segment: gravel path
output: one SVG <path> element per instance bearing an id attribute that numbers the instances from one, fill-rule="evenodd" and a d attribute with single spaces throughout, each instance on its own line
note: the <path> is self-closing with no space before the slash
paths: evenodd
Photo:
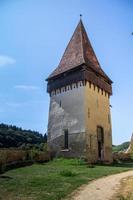
<path id="1" fill-rule="evenodd" d="M 133 171 L 128 171 L 126 172 L 121 173 L 113 175 L 112 175 L 95 180 L 91 182 L 88 185 L 82 186 L 78 189 L 80 190 L 75 191 L 72 195 L 71 200 L 111 200 L 112 198 L 115 194 L 119 188 L 120 187 L 120 183 L 122 179 L 131 176 L 133 176 Z"/>

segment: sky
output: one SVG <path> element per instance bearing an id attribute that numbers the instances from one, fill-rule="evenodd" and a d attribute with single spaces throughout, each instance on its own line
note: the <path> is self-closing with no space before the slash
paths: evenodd
<path id="1" fill-rule="evenodd" d="M 113 144 L 119 144 L 130 139 L 133 129 L 133 37 L 131 34 L 133 31 L 133 0 L 92 0 L 55 0 L 0 0 L 0 123 L 4 123 L 16 125 L 25 129 L 36 130 L 44 134 L 47 130 L 49 103 L 49 96 L 46 90 L 47 84 L 45 80 L 49 75 L 58 65 L 62 55 L 79 21 L 79 14 L 83 15 L 83 22 L 92 45 L 102 68 L 113 81 L 113 95 L 111 101 Z"/>

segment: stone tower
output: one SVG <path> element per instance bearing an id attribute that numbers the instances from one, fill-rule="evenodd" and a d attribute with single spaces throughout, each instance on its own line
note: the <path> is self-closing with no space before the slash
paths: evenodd
<path id="1" fill-rule="evenodd" d="M 133 132 L 132 134 L 130 144 L 126 152 L 126 153 L 130 153 L 133 154 Z"/>
<path id="2" fill-rule="evenodd" d="M 98 161 L 112 162 L 112 141 L 111 124 L 110 105 L 109 100 L 112 93 L 112 82 L 102 69 L 99 63 L 89 40 L 83 24 L 82 20 L 80 20 L 58 66 L 47 79 L 47 91 L 50 95 L 49 121 L 48 122 L 48 144 L 50 148 L 57 156 L 74 157 L 85 157 L 89 162 L 94 163 Z"/>

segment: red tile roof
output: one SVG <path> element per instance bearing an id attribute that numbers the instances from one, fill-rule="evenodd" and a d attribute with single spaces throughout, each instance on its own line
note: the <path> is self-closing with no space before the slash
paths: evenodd
<path id="1" fill-rule="evenodd" d="M 95 54 L 87 35 L 87 34 L 81 19 L 80 20 L 80 21 L 76 28 L 72 37 L 66 49 L 58 66 L 52 73 L 48 78 L 49 79 L 61 74 L 64 72 L 68 71 L 81 65 L 81 64 L 85 64 L 93 70 L 107 79 L 111 81 L 107 75 L 104 72 L 100 66 L 100 65 Z"/>

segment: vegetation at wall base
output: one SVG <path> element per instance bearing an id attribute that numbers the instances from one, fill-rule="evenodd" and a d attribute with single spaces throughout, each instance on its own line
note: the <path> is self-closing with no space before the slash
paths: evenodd
<path id="1" fill-rule="evenodd" d="M 34 148 L 29 150 L 13 149 L 0 149 L 0 173 L 4 173 L 6 171 L 11 169 L 30 165 L 36 162 L 41 163 L 43 163 L 50 160 L 50 152 L 48 151 L 47 144 L 45 143 L 42 151 L 39 150 Z"/>
<path id="2" fill-rule="evenodd" d="M 93 168 L 88 168 L 87 165 L 81 165 L 78 159 L 65 159 L 61 158 L 59 159 L 55 159 L 45 164 L 34 164 L 31 166 L 16 169 L 8 171 L 0 177 L 0 199 L 5 200 L 25 199 L 46 200 L 57 200 L 64 199 L 68 195 L 74 190 L 83 184 L 85 184 L 92 180 L 108 175 L 126 171 L 133 168 L 133 164 L 128 164 L 118 165 L 104 166 L 97 165 Z"/>
<path id="3" fill-rule="evenodd" d="M 130 142 L 125 142 L 119 145 L 113 145 L 112 149 L 114 153 L 115 152 L 126 151 L 128 149 Z"/>

